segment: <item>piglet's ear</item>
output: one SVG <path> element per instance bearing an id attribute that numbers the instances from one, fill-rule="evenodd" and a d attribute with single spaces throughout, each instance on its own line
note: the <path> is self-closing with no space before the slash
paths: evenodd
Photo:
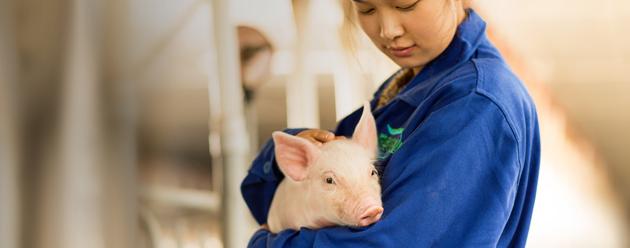
<path id="1" fill-rule="evenodd" d="M 376 126 L 374 118 L 371 112 L 369 102 L 365 102 L 363 108 L 362 115 L 353 133 L 352 140 L 358 143 L 367 149 L 371 152 L 373 157 L 376 153 L 377 147 L 377 137 Z"/>
<path id="2" fill-rule="evenodd" d="M 300 181 L 306 178 L 307 173 L 307 169 L 319 156 L 320 152 L 319 148 L 305 139 L 277 131 L 272 133 L 275 146 L 275 157 L 279 167 L 284 175 L 296 181 Z"/>

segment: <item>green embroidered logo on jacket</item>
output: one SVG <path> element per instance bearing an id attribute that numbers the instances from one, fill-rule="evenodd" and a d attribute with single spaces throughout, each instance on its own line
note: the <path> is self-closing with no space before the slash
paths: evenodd
<path id="1" fill-rule="evenodd" d="M 378 144 L 379 150 L 378 159 L 381 160 L 386 158 L 398 150 L 402 145 L 402 134 L 405 128 L 392 128 L 388 123 L 387 128 L 387 133 L 380 133 L 378 137 Z"/>

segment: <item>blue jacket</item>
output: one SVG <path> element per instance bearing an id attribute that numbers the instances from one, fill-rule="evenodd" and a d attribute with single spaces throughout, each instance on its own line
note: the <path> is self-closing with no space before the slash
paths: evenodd
<path id="1" fill-rule="evenodd" d="M 428 65 L 387 105 L 374 111 L 379 135 L 379 167 L 381 171 L 382 198 L 385 211 L 380 221 L 368 227 L 333 227 L 314 230 L 303 228 L 299 231 L 287 230 L 275 235 L 261 228 L 250 240 L 249 247 L 521 247 L 525 245 L 534 203 L 539 168 L 540 152 L 539 129 L 535 107 L 525 87 L 512 72 L 485 34 L 485 22 L 473 11 L 469 9 L 469 15 L 459 27 L 453 41 L 443 53 Z M 258 223 L 264 223 L 277 185 L 283 177 L 274 160 L 273 142 L 269 141 L 262 149 L 241 186 L 243 197 Z M 338 123 L 336 134 L 350 137 L 361 114 L 361 108 Z M 375 93 L 371 103 L 373 109 L 380 93 L 389 80 Z M 288 133 L 295 134 L 302 129 L 288 129 Z"/>

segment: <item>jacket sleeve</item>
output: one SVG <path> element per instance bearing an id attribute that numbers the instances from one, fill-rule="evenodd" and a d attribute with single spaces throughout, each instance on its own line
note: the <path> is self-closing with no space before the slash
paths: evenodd
<path id="1" fill-rule="evenodd" d="M 496 247 L 511 213 L 522 167 L 519 157 L 517 136 L 500 109 L 489 99 L 474 94 L 459 99 L 433 112 L 413 131 L 405 138 L 403 146 L 391 157 L 382 176 L 384 213 L 382 219 L 371 226 L 362 228 L 344 227 L 333 227 L 314 230 L 303 228 L 298 231 L 286 230 L 277 234 L 272 234 L 262 229 L 256 232 L 250 241 L 249 247 Z"/>

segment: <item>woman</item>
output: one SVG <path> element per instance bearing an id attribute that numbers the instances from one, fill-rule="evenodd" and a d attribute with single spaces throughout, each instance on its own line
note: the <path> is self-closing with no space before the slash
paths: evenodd
<path id="1" fill-rule="evenodd" d="M 539 131 L 535 107 L 523 84 L 516 78 L 498 52 L 485 35 L 485 22 L 472 10 L 466 8 L 462 0 L 352 0 L 361 27 L 379 49 L 402 68 L 377 90 L 371 102 L 379 132 L 379 164 L 381 168 L 382 199 L 385 211 L 380 221 L 365 228 L 335 227 L 312 230 L 304 228 L 298 231 L 288 230 L 275 235 L 262 228 L 251 239 L 249 247 L 525 247 L 534 202 L 538 173 L 540 153 Z M 265 222 L 274 191 L 282 177 L 273 158 L 273 142 L 268 142 L 254 162 L 241 188 L 246 202 L 259 223 Z M 334 134 L 321 130 L 290 129 L 285 132 L 309 139 L 314 142 L 328 142 L 337 136 L 350 136 L 361 114 L 360 109 L 341 120 Z"/>

